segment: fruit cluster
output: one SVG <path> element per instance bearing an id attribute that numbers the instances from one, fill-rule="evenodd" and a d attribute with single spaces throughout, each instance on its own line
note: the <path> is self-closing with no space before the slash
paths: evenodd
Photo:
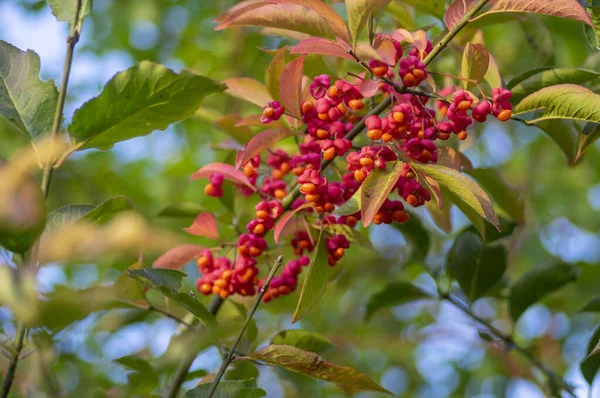
<path id="1" fill-rule="evenodd" d="M 480 99 L 468 91 L 447 86 L 436 94 L 425 91 L 415 91 L 429 76 L 423 59 L 433 49 L 430 41 L 422 52 L 413 47 L 404 59 L 401 38 L 397 35 L 379 35 L 375 41 L 389 40 L 393 44 L 395 64 L 391 65 L 379 60 L 372 60 L 364 65 L 380 82 L 375 94 L 361 91 L 360 81 L 337 79 L 333 83 L 329 75 L 316 76 L 307 88 L 312 98 L 301 103 L 301 119 L 303 126 L 296 153 L 289 153 L 280 149 L 269 152 L 266 163 L 268 171 L 261 167 L 261 158 L 258 154 L 242 165 L 244 174 L 260 198 L 254 219 L 246 225 L 247 233 L 242 234 L 237 241 L 237 255 L 232 263 L 226 256 L 213 259 L 211 251 L 204 251 L 197 261 L 202 275 L 198 282 L 198 289 L 204 294 L 218 294 L 224 298 L 231 294 L 252 295 L 265 283 L 258 279 L 257 258 L 267 250 L 266 233 L 273 229 L 284 211 L 305 205 L 294 217 L 303 217 L 309 221 L 288 234 L 296 259 L 287 262 L 281 274 L 273 279 L 263 299 L 268 301 L 296 290 L 302 268 L 310 264 L 307 254 L 314 251 L 316 245 L 308 227 L 310 221 L 323 230 L 329 265 L 333 266 L 342 259 L 350 244 L 347 236 L 330 227 L 340 224 L 354 228 L 361 218 L 361 212 L 336 216 L 332 213 L 352 197 L 375 169 L 385 170 L 391 163 L 404 162 L 391 192 L 371 220 L 376 224 L 405 223 L 411 218 L 404 208 L 421 206 L 431 199 L 430 193 L 421 183 L 419 176 L 411 167 L 411 162 L 434 163 L 438 161 L 437 140 L 446 141 L 455 133 L 460 140 L 467 139 L 467 128 L 475 121 L 484 123 L 490 114 L 503 122 L 511 117 L 510 91 L 502 88 L 493 88 L 491 101 L 485 95 Z M 292 119 L 278 101 L 271 101 L 264 107 L 261 122 L 266 124 L 287 122 Z M 364 100 L 366 95 L 380 99 L 392 97 L 387 113 L 366 112 Z M 205 189 L 206 195 L 222 196 L 223 174 L 213 173 Z M 325 168 L 336 159 L 345 159 L 345 171 L 335 173 Z M 367 130 L 357 148 L 352 146 L 359 129 Z M 238 188 L 246 196 L 255 192 L 241 183 Z M 435 107 L 428 106 L 433 97 Z M 298 191 L 291 189 L 297 183 Z"/>

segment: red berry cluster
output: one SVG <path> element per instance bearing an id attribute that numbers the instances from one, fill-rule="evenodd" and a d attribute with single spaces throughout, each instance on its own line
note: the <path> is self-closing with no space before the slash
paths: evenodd
<path id="1" fill-rule="evenodd" d="M 359 82 L 340 79 L 334 81 L 327 75 L 316 76 L 308 87 L 311 99 L 301 103 L 301 120 L 304 125 L 297 152 L 292 154 L 281 150 L 270 151 L 266 163 L 269 171 L 260 170 L 261 158 L 257 155 L 242 165 L 244 174 L 261 199 L 255 208 L 257 216 L 246 225 L 247 233 L 242 234 L 237 241 L 237 256 L 233 262 L 224 257 L 213 259 L 210 251 L 205 251 L 198 259 L 198 265 L 203 275 L 198 281 L 198 289 L 204 294 L 220 294 L 222 298 L 234 293 L 251 296 L 265 282 L 258 279 L 257 259 L 267 248 L 266 233 L 274 228 L 277 220 L 285 210 L 282 203 L 294 183 L 298 184 L 301 197 L 293 201 L 289 207 L 294 210 L 306 203 L 312 204 L 300 213 L 323 230 L 329 265 L 333 266 L 342 259 L 350 244 L 347 237 L 331 226 L 342 224 L 354 228 L 361 218 L 360 211 L 354 214 L 339 216 L 331 214 L 354 194 L 374 169 L 387 169 L 389 163 L 401 161 L 407 157 L 421 163 L 434 163 L 438 161 L 437 140 L 447 140 L 455 133 L 461 141 L 467 137 L 467 129 L 474 121 L 483 122 L 491 114 L 503 122 L 511 117 L 510 91 L 502 88 L 493 89 L 491 101 L 484 95 L 481 100 L 468 91 L 447 87 L 435 94 L 410 91 L 423 83 L 429 74 L 422 59 L 433 49 L 430 41 L 421 52 L 414 48 L 403 58 L 402 37 L 395 35 L 378 35 L 376 41 L 390 40 L 393 44 L 395 62 L 391 65 L 379 60 L 372 60 L 367 64 L 374 76 L 382 78 L 375 99 L 391 96 L 391 108 L 384 114 L 367 114 Z M 432 199 L 430 193 L 421 183 L 409 163 L 404 163 L 393 189 L 372 219 L 375 224 L 405 223 L 410 219 L 405 206 L 418 207 Z M 315 250 L 315 244 L 309 230 L 294 230 L 290 243 L 297 258 L 287 262 L 281 274 L 273 279 L 264 297 L 265 302 L 295 291 L 302 267 L 310 265 L 307 254 Z M 264 107 L 261 121 L 266 124 L 285 118 L 285 110 L 279 102 L 271 101 Z M 215 172 L 206 188 L 206 194 L 213 196 L 222 196 L 223 176 Z M 347 136 L 362 121 L 366 131 L 359 148 L 354 148 Z M 322 166 L 337 158 L 345 159 L 345 171 L 335 173 Z M 255 192 L 247 186 L 239 185 L 238 190 L 247 195 Z M 427 106 L 435 98 L 435 107 Z"/>

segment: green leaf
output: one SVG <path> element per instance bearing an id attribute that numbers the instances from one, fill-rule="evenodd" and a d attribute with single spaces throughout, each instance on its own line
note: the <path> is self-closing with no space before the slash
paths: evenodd
<path id="1" fill-rule="evenodd" d="M 546 87 L 524 98 L 514 109 L 513 115 L 517 115 L 527 113 L 539 110 L 543 110 L 543 114 L 538 118 L 525 122 L 528 124 L 534 124 L 544 120 L 564 118 L 591 122 L 600 123 L 600 95 L 596 94 L 584 87 L 571 84 L 562 84 L 558 85 Z"/>
<path id="2" fill-rule="evenodd" d="M 484 78 L 488 69 L 490 62 L 490 55 L 486 48 L 481 44 L 473 44 L 468 42 L 464 49 L 463 54 L 461 70 L 461 74 L 463 78 L 468 79 L 473 81 L 463 81 L 462 84 L 465 89 L 469 89 L 473 87 Z"/>
<path id="3" fill-rule="evenodd" d="M 519 223 L 524 223 L 524 204 L 518 193 L 518 191 L 507 185 L 498 172 L 490 168 L 476 168 L 465 172 L 478 181 L 482 186 L 491 196 L 496 204 L 510 216 L 515 221 Z"/>
<path id="4" fill-rule="evenodd" d="M 207 78 L 183 71 L 178 74 L 163 66 L 149 61 L 144 61 L 139 64 L 115 75 L 107 84 L 100 95 L 87 102 L 75 112 L 72 123 L 69 127 L 69 134 L 79 149 L 87 149 L 91 148 L 108 149 L 118 142 L 149 134 L 155 130 L 163 130 L 173 123 L 192 116 L 205 96 L 225 89 L 222 85 Z"/>
<path id="5" fill-rule="evenodd" d="M 14 127 L 32 139 L 38 138 L 45 134 L 51 132 L 58 98 L 58 92 L 53 80 L 44 81 L 39 78 L 40 70 L 40 58 L 33 50 L 23 51 L 4 41 L 0 40 L 0 115 L 7 119 Z"/>
<path id="6" fill-rule="evenodd" d="M 144 291 L 143 287 L 137 280 L 130 277 L 129 272 L 134 270 L 143 268 L 142 262 L 139 261 L 129 267 L 118 277 L 113 286 L 115 297 L 120 300 L 129 301 L 145 300 Z"/>
<path id="7" fill-rule="evenodd" d="M 167 269 L 140 268 L 140 269 L 127 270 L 129 276 L 148 286 L 156 289 L 166 294 L 176 295 L 183 284 L 183 278 L 187 275 L 179 270 Z"/>
<path id="8" fill-rule="evenodd" d="M 487 223 L 484 224 L 484 233 L 482 234 L 473 226 L 468 228 L 475 232 L 480 234 L 486 243 L 492 243 L 496 241 L 511 235 L 514 231 L 519 225 L 516 223 L 508 219 L 503 217 L 499 217 L 499 230 L 492 226 L 491 224 Z"/>
<path id="9" fill-rule="evenodd" d="M 325 229 L 325 233 L 335 235 L 341 234 L 345 235 L 348 240 L 351 244 L 356 244 L 362 247 L 366 248 L 370 250 L 375 250 L 368 236 L 362 233 L 358 230 L 345 224 L 328 224 Z M 315 229 L 320 229 L 320 226 L 315 226 Z"/>
<path id="10" fill-rule="evenodd" d="M 190 218 L 194 218 L 200 213 L 207 210 L 206 207 L 199 203 L 193 202 L 184 202 L 182 203 L 169 205 L 159 212 L 157 216 L 162 217 L 175 217 Z"/>
<path id="11" fill-rule="evenodd" d="M 297 330 L 283 330 L 276 334 L 271 340 L 271 345 L 286 345 L 295 347 L 300 349 L 317 353 L 322 353 L 330 350 L 336 346 L 327 338 L 317 333 L 305 330 L 295 329 Z"/>
<path id="12" fill-rule="evenodd" d="M 271 345 L 240 359 L 250 359 L 262 361 L 274 366 L 280 367 L 284 369 L 306 375 L 310 377 L 335 383 L 347 393 L 353 395 L 363 391 L 373 391 L 393 395 L 392 393 L 375 383 L 370 377 L 365 374 L 361 373 L 350 367 L 338 366 L 322 359 L 317 354 L 299 349 L 295 347 L 284 345 Z"/>
<path id="13" fill-rule="evenodd" d="M 350 215 L 354 214 L 360 210 L 362 206 L 362 184 L 359 189 L 344 203 L 335 210 L 333 214 L 340 215 Z"/>
<path id="14" fill-rule="evenodd" d="M 561 68 L 551 69 L 543 68 L 542 70 L 536 69 L 513 79 L 508 86 L 511 90 L 513 95 L 511 102 L 515 103 L 519 103 L 522 99 L 531 94 L 546 87 L 562 84 L 582 84 L 600 78 L 600 73 L 595 71 L 571 68 Z"/>
<path id="15" fill-rule="evenodd" d="M 408 222 L 402 223 L 391 223 L 395 228 L 400 231 L 409 244 L 410 254 L 409 258 L 411 262 L 419 263 L 424 261 L 429 251 L 431 244 L 430 232 L 424 227 L 422 222 L 416 214 L 412 213 Z"/>
<path id="16" fill-rule="evenodd" d="M 397 161 L 389 165 L 384 169 L 374 168 L 363 182 L 361 186 L 361 220 L 364 227 L 368 227 L 379 210 L 389 194 L 393 189 L 403 169 L 404 162 Z"/>
<path id="17" fill-rule="evenodd" d="M 600 336 L 600 326 L 595 330 L 588 343 L 587 350 L 587 355 L 585 359 L 581 362 L 580 369 L 584 377 L 590 386 L 591 386 L 597 373 L 600 368 L 600 356 L 596 354 L 599 352 Z"/>
<path id="18" fill-rule="evenodd" d="M 600 124 L 588 122 L 582 130 L 575 121 L 564 119 L 554 119 L 552 120 L 545 120 L 535 125 L 545 132 L 560 148 L 566 156 L 568 162 L 571 166 L 576 163 L 590 146 L 600 137 Z"/>
<path id="19" fill-rule="evenodd" d="M 75 2 L 71 0 L 48 0 L 48 3 L 51 9 L 52 13 L 57 19 L 61 21 L 70 23 L 73 21 L 75 10 Z M 79 19 L 80 21 L 92 11 L 93 5 L 93 0 L 82 0 L 81 9 L 79 13 Z"/>
<path id="20" fill-rule="evenodd" d="M 475 182 L 456 170 L 448 167 L 432 164 L 423 164 L 416 162 L 411 162 L 411 167 L 426 174 L 436 180 L 444 191 L 444 196 L 449 195 L 453 203 L 472 221 L 477 222 L 477 215 L 485 219 L 498 229 L 499 221 L 488 196 Z M 483 234 L 483 224 L 482 222 L 476 226 Z"/>
<path id="21" fill-rule="evenodd" d="M 120 212 L 134 209 L 134 205 L 132 200 L 124 196 L 116 196 L 102 203 L 86 214 L 83 219 L 87 221 L 94 222 L 98 224 L 103 224 L 113 219 Z"/>
<path id="22" fill-rule="evenodd" d="M 323 230 L 321 230 L 309 267 L 307 275 L 304 281 L 296 309 L 292 318 L 292 323 L 296 322 L 306 315 L 310 310 L 321 298 L 325 293 L 332 269 L 328 263 L 328 254 Z"/>
<path id="23" fill-rule="evenodd" d="M 266 396 L 266 391 L 256 387 L 256 383 L 255 379 L 249 379 L 245 380 L 221 380 L 212 398 L 258 398 Z M 185 397 L 188 398 L 208 398 L 212 386 L 212 382 L 209 382 L 198 385 L 193 389 L 187 391 Z"/>
<path id="24" fill-rule="evenodd" d="M 281 101 L 280 89 L 282 74 L 286 64 L 286 59 L 287 49 L 283 46 L 276 54 L 273 58 L 266 71 L 265 76 L 265 84 L 270 95 L 276 100 Z M 246 140 L 240 142 L 246 142 Z"/>
<path id="25" fill-rule="evenodd" d="M 600 49 L 600 6 L 596 6 L 592 7 L 585 7 L 591 19 L 594 26 L 593 28 L 587 28 L 592 31 L 595 38 L 595 42 L 596 49 Z"/>
<path id="26" fill-rule="evenodd" d="M 578 277 L 579 269 L 572 265 L 564 263 L 559 263 L 546 268 L 533 270 L 528 272 L 519 279 L 511 288 L 509 302 L 510 313 L 515 323 L 521 315 L 531 306 L 549 294 L 561 288 L 567 284 L 573 281 Z"/>
<path id="27" fill-rule="evenodd" d="M 194 315 L 209 329 L 216 328 L 217 324 L 215 317 L 210 312 L 206 307 L 195 298 L 190 295 L 191 294 L 180 292 L 182 293 L 170 294 L 168 296 Z"/>
<path id="28" fill-rule="evenodd" d="M 93 205 L 67 205 L 56 209 L 48 214 L 45 232 L 48 232 L 56 228 L 72 224 L 77 221 L 78 221 L 95 208 Z"/>
<path id="29" fill-rule="evenodd" d="M 442 20 L 444 15 L 445 7 L 445 0 L 404 0 L 401 2 L 413 6 L 417 10 L 426 14 L 434 16 L 440 20 Z"/>
<path id="30" fill-rule="evenodd" d="M 134 370 L 138 372 L 155 373 L 154 369 L 152 367 L 149 362 L 145 360 L 134 355 L 127 356 L 121 357 L 113 361 L 129 369 Z"/>
<path id="31" fill-rule="evenodd" d="M 506 249 L 502 246 L 486 246 L 480 236 L 477 233 L 467 230 L 458 236 L 448 254 L 447 261 L 447 266 L 449 271 L 459 284 L 469 301 L 473 302 L 481 297 L 499 282 L 502 278 L 507 266 L 507 254 Z"/>
<path id="32" fill-rule="evenodd" d="M 380 309 L 404 304 L 425 299 L 433 299 L 434 297 L 412 283 L 404 281 L 396 281 L 388 284 L 381 290 L 370 297 L 368 302 L 365 316 L 365 320 L 368 320 L 376 311 Z"/>
<path id="33" fill-rule="evenodd" d="M 389 0 L 345 0 L 346 8 L 348 16 L 348 26 L 354 45 L 358 40 L 359 35 L 366 25 L 368 20 L 373 14 L 374 18 L 376 14 L 385 7 Z"/>
<path id="34" fill-rule="evenodd" d="M 600 312 L 600 297 L 596 297 L 588 302 L 583 308 L 578 311 L 579 312 Z"/>

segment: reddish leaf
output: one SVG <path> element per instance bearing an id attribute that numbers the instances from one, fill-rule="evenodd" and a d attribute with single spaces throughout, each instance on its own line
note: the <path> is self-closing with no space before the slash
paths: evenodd
<path id="1" fill-rule="evenodd" d="M 425 30 L 420 30 L 413 32 L 401 28 L 395 31 L 393 35 L 393 39 L 400 41 L 405 41 L 415 46 L 422 55 L 427 46 L 427 38 Z"/>
<path id="2" fill-rule="evenodd" d="M 372 97 L 376 94 L 378 89 L 380 85 L 380 82 L 376 80 L 363 80 L 361 83 L 359 88 L 361 93 L 363 96 L 368 98 Z"/>
<path id="3" fill-rule="evenodd" d="M 307 39 L 313 36 L 307 34 L 295 31 L 285 29 L 271 28 L 264 28 L 261 30 L 261 34 L 265 35 L 278 36 L 291 39 L 299 42 Z"/>
<path id="4" fill-rule="evenodd" d="M 275 243 L 279 243 L 279 239 L 282 232 L 287 224 L 297 212 L 301 211 L 307 208 L 313 207 L 312 203 L 305 203 L 294 210 L 290 211 L 281 217 L 275 226 L 274 231 L 274 239 Z"/>
<path id="5" fill-rule="evenodd" d="M 393 395 L 391 392 L 378 385 L 368 376 L 352 368 L 343 366 L 338 366 L 323 359 L 313 352 L 305 351 L 295 347 L 287 345 L 270 345 L 243 358 L 261 361 L 291 371 L 299 373 L 310 377 L 335 383 L 349 395 L 355 395 L 362 391 L 373 391 Z"/>
<path id="6" fill-rule="evenodd" d="M 215 240 L 219 238 L 218 230 L 215 219 L 210 213 L 206 212 L 201 212 L 196 218 L 193 222 L 191 226 L 187 228 L 182 229 L 192 235 L 199 236 L 203 236 Z"/>
<path id="7" fill-rule="evenodd" d="M 365 227 L 369 226 L 374 217 L 381 207 L 387 197 L 392 190 L 402 171 L 403 162 L 397 162 L 388 164 L 385 170 L 376 168 L 367 176 L 362 185 L 361 204 L 362 202 L 361 213 L 362 224 Z"/>
<path id="8" fill-rule="evenodd" d="M 383 60 L 379 52 L 367 43 L 358 43 L 355 49 L 355 53 L 360 60 L 367 61 L 372 59 L 380 61 L 384 61 Z"/>
<path id="9" fill-rule="evenodd" d="M 352 61 L 356 61 L 354 57 L 347 52 L 338 42 L 334 42 L 329 40 L 317 37 L 312 37 L 299 43 L 292 49 L 291 54 L 315 54 L 328 55 L 343 58 Z"/>
<path id="10" fill-rule="evenodd" d="M 284 47 L 277 51 L 270 64 L 266 71 L 265 78 L 265 83 L 268 91 L 274 99 L 281 100 L 280 95 L 279 87 L 280 87 L 281 76 L 286 63 L 286 48 Z"/>
<path id="11" fill-rule="evenodd" d="M 332 39 L 339 37 L 346 41 L 350 41 L 350 36 L 346 25 L 341 17 L 328 5 L 320 0 L 270 0 L 261 3 L 248 5 L 226 14 L 215 30 L 238 26 L 258 26 L 285 29 L 306 33 L 315 36 L 327 37 Z"/>
<path id="12" fill-rule="evenodd" d="M 213 173 L 217 172 L 223 174 L 225 179 L 236 183 L 243 184 L 255 190 L 255 188 L 249 181 L 246 176 L 242 172 L 237 170 L 231 165 L 224 163 L 213 163 L 206 165 L 197 171 L 190 177 L 190 181 L 191 181 L 203 178 L 208 178 Z"/>
<path id="13" fill-rule="evenodd" d="M 282 140 L 295 134 L 292 130 L 282 127 L 279 128 L 266 130 L 258 134 L 247 143 L 242 150 L 238 151 L 236 158 L 236 169 L 238 169 L 245 163 L 253 157 L 261 153 L 264 149 L 271 148 L 277 143 Z"/>
<path id="14" fill-rule="evenodd" d="M 392 40 L 388 39 L 382 39 L 376 41 L 374 45 L 375 50 L 378 52 L 381 57 L 382 61 L 389 65 L 396 65 L 396 49 Z"/>
<path id="15" fill-rule="evenodd" d="M 235 125 L 236 127 L 251 126 L 265 126 L 265 125 L 262 121 L 261 123 L 262 114 L 254 114 L 238 121 Z M 275 122 L 271 122 L 271 126 L 277 122 L 273 121 Z"/>
<path id="16" fill-rule="evenodd" d="M 266 87 L 262 83 L 250 78 L 243 77 L 241 78 L 234 78 L 226 79 L 223 83 L 227 85 L 227 90 L 224 92 L 230 95 L 261 107 L 264 107 L 268 102 L 273 100 Z"/>
<path id="17" fill-rule="evenodd" d="M 204 247 L 192 244 L 185 244 L 183 245 L 177 246 L 169 250 L 158 258 L 153 264 L 154 269 L 155 268 L 181 269 L 186 264 L 200 254 Z"/>
<path id="18" fill-rule="evenodd" d="M 577 0 L 493 0 L 488 3 L 493 5 L 490 9 L 475 18 L 478 19 L 483 16 L 494 13 L 507 12 L 523 12 L 541 14 L 554 16 L 576 20 L 587 24 L 593 28 L 593 24 L 589 15 Z M 455 0 L 449 7 L 444 17 L 448 29 L 452 29 L 458 22 L 477 2 L 477 0 Z"/>
<path id="19" fill-rule="evenodd" d="M 283 105 L 289 113 L 296 118 L 301 119 L 302 87 L 303 70 L 305 55 L 303 55 L 285 66 L 281 75 L 280 94 Z"/>
<path id="20" fill-rule="evenodd" d="M 242 9 L 251 5 L 262 3 L 265 1 L 263 0 L 245 0 L 238 3 L 233 6 L 226 12 L 215 19 L 215 21 L 220 22 L 221 22 L 231 15 L 238 11 L 238 10 Z"/>
<path id="21" fill-rule="evenodd" d="M 437 164 L 440 165 L 452 168 L 460 172 L 461 170 L 461 161 L 459 153 L 453 149 L 448 147 L 437 147 L 438 157 Z"/>

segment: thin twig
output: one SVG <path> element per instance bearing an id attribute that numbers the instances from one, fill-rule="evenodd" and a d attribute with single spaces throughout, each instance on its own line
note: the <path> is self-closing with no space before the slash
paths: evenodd
<path id="1" fill-rule="evenodd" d="M 543 364 L 541 361 L 534 357 L 530 351 L 516 343 L 510 335 L 506 335 L 483 318 L 474 313 L 470 308 L 450 294 L 446 293 L 440 292 L 440 298 L 450 303 L 472 319 L 486 328 L 495 337 L 503 342 L 507 347 L 515 350 L 521 354 L 548 378 L 552 382 L 557 384 L 573 397 L 576 397 L 574 388 L 561 377 L 552 370 Z"/>
<path id="2" fill-rule="evenodd" d="M 220 381 L 229 365 L 235 357 L 235 352 L 242 338 L 244 333 L 251 321 L 267 290 L 272 279 L 277 271 L 283 263 L 283 257 L 281 254 L 275 261 L 273 266 L 252 307 L 248 314 L 246 319 L 234 343 L 229 351 L 225 356 L 219 369 L 214 379 L 207 398 L 213 397 Z"/>
<path id="3" fill-rule="evenodd" d="M 56 140 L 60 128 L 71 67 L 74 49 L 80 35 L 82 22 L 80 19 L 82 0 L 74 0 L 74 12 L 70 34 L 67 40 L 67 49 L 64 66 L 62 82 L 54 119 L 52 133 L 52 138 Z M 25 344 L 25 336 L 28 331 L 20 321 L 15 339 L 15 351 L 8 367 L 3 384 L 1 398 L 7 398 L 13 383 L 18 363 L 20 359 L 20 354 Z M 48 197 L 49 190 L 53 167 L 54 159 L 49 159 L 43 170 L 41 189 L 45 197 Z M 35 244 L 33 249 L 33 253 L 37 253 L 38 240 Z"/>

